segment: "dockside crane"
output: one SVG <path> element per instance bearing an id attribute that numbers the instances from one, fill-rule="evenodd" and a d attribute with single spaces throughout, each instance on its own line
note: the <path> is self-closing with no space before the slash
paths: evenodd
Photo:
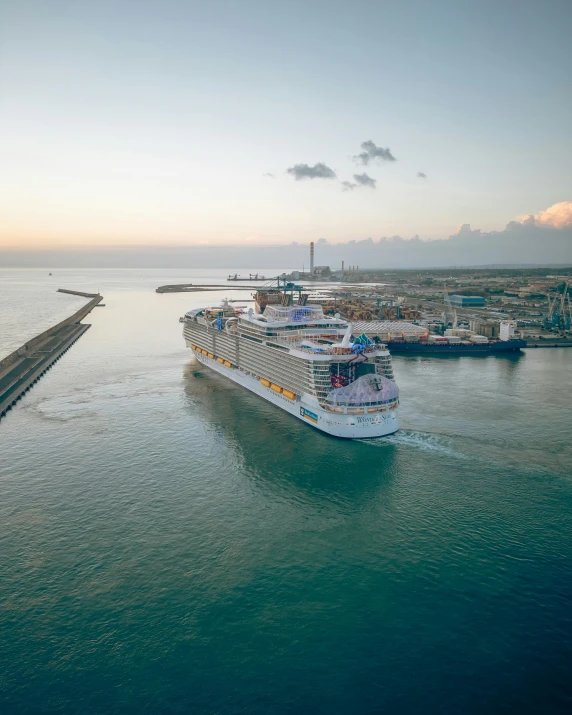
<path id="1" fill-rule="evenodd" d="M 547 293 L 546 296 L 548 303 L 547 313 L 544 319 L 544 326 L 546 330 L 551 330 L 555 327 L 554 322 L 554 310 L 558 296 L 554 296 L 553 298 Z"/>
<path id="2" fill-rule="evenodd" d="M 570 299 L 568 291 L 569 285 L 567 281 L 564 285 L 564 289 L 560 295 L 557 294 L 551 299 L 550 295 L 546 295 L 548 302 L 548 311 L 544 321 L 544 327 L 549 330 L 557 330 L 566 331 L 570 330 L 572 319 Z"/>
<path id="3" fill-rule="evenodd" d="M 569 285 L 568 281 L 565 284 L 564 290 L 561 297 L 559 315 L 559 330 L 566 331 L 570 330 L 571 325 L 570 296 L 568 291 Z"/>

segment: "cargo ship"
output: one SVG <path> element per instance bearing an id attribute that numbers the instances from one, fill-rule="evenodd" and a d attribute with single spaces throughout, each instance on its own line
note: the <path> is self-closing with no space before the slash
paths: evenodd
<path id="1" fill-rule="evenodd" d="M 432 342 L 422 341 L 410 342 L 402 340 L 391 340 L 386 343 L 391 353 L 410 354 L 453 355 L 472 355 L 503 354 L 509 352 L 518 352 L 527 346 L 526 341 L 519 339 L 510 339 L 505 341 L 495 341 L 477 342 L 463 341 L 455 342 L 443 341 Z"/>
<path id="2" fill-rule="evenodd" d="M 516 332 L 516 320 L 504 320 L 499 323 L 500 339 L 491 339 L 464 328 L 446 329 L 444 335 L 431 334 L 426 327 L 401 321 L 360 321 L 353 324 L 354 329 L 364 333 L 374 340 L 385 343 L 391 353 L 409 354 L 456 355 L 492 355 L 518 352 L 527 347 L 527 343 Z"/>
<path id="3" fill-rule="evenodd" d="M 307 295 L 299 295 L 296 303 L 292 292 L 281 299 L 286 305 L 267 304 L 262 315 L 250 309 L 245 313 L 236 311 L 226 302 L 222 306 L 190 310 L 182 319 L 184 338 L 199 362 L 263 398 L 310 426 L 336 437 L 355 439 L 380 437 L 396 432 L 398 428 L 399 389 L 394 379 L 390 354 L 385 344 L 376 343 L 364 334 L 352 336 L 352 324 L 337 317 L 324 316 L 321 306 L 306 304 Z"/>

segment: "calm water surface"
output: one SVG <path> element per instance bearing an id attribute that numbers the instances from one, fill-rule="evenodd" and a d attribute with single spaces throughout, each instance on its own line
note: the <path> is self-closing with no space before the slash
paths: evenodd
<path id="1" fill-rule="evenodd" d="M 236 293 L 156 295 L 155 286 L 171 282 L 213 282 L 223 276 L 213 272 L 93 271 L 57 273 L 55 284 L 41 271 L 0 271 L 0 322 L 7 345 L 19 339 L 11 307 L 17 302 L 23 322 L 33 319 L 37 297 L 58 287 L 101 288 L 107 306 L 90 314 L 91 328 L 0 424 L 0 711 L 9 713 L 64 712 L 99 713 L 505 713 L 570 712 L 572 651 L 572 350 L 530 350 L 518 358 L 394 358 L 395 373 L 402 391 L 401 431 L 393 437 L 365 442 L 339 441 L 319 433 L 198 364 L 184 346 L 178 317 L 190 308 Z"/>

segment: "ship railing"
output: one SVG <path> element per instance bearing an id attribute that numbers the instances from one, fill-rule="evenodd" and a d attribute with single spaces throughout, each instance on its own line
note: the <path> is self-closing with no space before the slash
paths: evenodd
<path id="1" fill-rule="evenodd" d="M 299 343 L 295 343 L 290 346 L 298 350 L 312 354 L 346 355 L 350 355 L 352 354 L 357 355 L 358 353 L 350 348 L 345 348 L 338 346 L 326 345 L 318 347 L 309 347 Z M 376 345 L 370 347 L 366 347 L 358 354 L 371 354 L 377 352 L 384 347 Z"/>
<path id="2" fill-rule="evenodd" d="M 391 398 L 393 399 L 377 402 L 350 402 L 332 401 L 323 399 L 319 401 L 321 407 L 330 412 L 345 414 L 363 414 L 389 411 L 397 408 L 399 403 L 399 398 Z"/>
<path id="3" fill-rule="evenodd" d="M 387 405 L 397 402 L 399 398 L 397 397 L 393 397 L 382 400 L 362 401 L 347 400 L 331 398 L 324 398 L 319 401 L 324 405 L 329 405 L 346 407 L 350 406 L 355 407 L 365 407 Z"/>

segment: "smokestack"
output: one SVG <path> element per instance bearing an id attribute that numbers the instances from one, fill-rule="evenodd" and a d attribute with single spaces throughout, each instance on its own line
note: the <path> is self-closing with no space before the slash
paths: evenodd
<path id="1" fill-rule="evenodd" d="M 314 242 L 310 242 L 310 274 L 312 275 L 314 272 Z"/>
<path id="2" fill-rule="evenodd" d="M 344 261 L 342 261 L 341 268 L 341 275 L 343 279 L 344 276 Z"/>

